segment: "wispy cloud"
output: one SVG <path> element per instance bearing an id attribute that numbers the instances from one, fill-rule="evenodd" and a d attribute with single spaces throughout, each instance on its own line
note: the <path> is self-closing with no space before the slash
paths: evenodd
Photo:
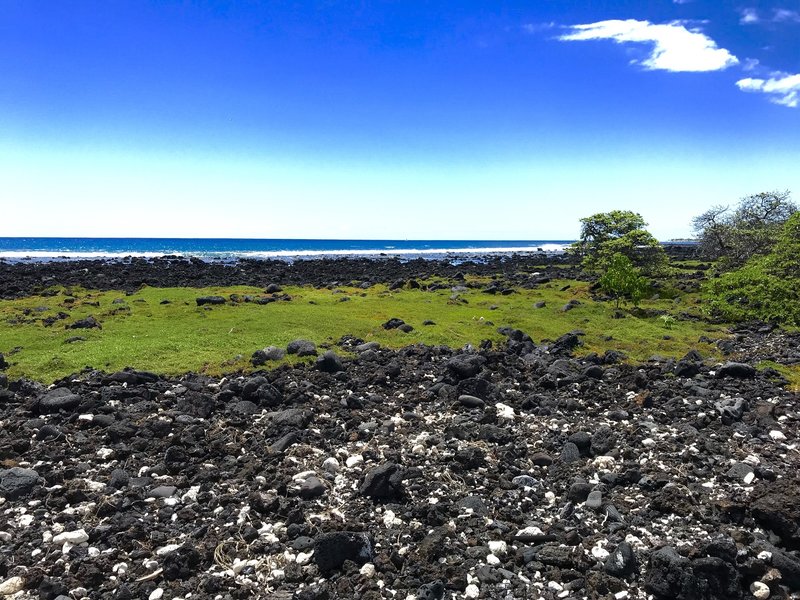
<path id="1" fill-rule="evenodd" d="M 772 10 L 771 14 L 767 15 L 759 13 L 757 9 L 750 7 L 739 9 L 740 17 L 740 23 L 747 25 L 766 23 L 800 23 L 800 11 L 787 9 L 776 8 Z"/>
<path id="2" fill-rule="evenodd" d="M 537 33 L 543 31 L 552 29 L 556 27 L 556 22 L 545 22 L 543 23 L 527 23 L 522 25 L 522 30 L 526 33 L 532 34 Z"/>
<path id="3" fill-rule="evenodd" d="M 756 9 L 754 8 L 744 8 L 739 11 L 741 16 L 740 17 L 740 24 L 754 24 L 759 23 L 761 19 Z"/>
<path id="4" fill-rule="evenodd" d="M 684 23 L 653 24 L 647 21 L 630 20 L 609 20 L 593 23 L 576 25 L 569 27 L 570 32 L 559 37 L 563 41 L 611 40 L 619 43 L 633 43 L 648 44 L 652 47 L 649 55 L 646 59 L 636 62 L 647 69 L 677 72 L 695 72 L 716 71 L 728 68 L 739 63 L 738 59 L 726 49 L 719 48 L 713 40 L 696 29 L 688 29 Z"/>
<path id="5" fill-rule="evenodd" d="M 773 17 L 773 20 L 777 22 L 791 22 L 800 23 L 800 11 L 783 9 L 775 9 Z"/>
<path id="6" fill-rule="evenodd" d="M 737 81 L 736 85 L 743 91 L 761 93 L 767 94 L 770 101 L 774 103 L 792 108 L 797 108 L 800 104 L 800 74 L 790 74 L 779 72 L 775 72 L 769 79 L 753 78 L 747 78 Z"/>
<path id="7" fill-rule="evenodd" d="M 760 66 L 760 62 L 758 59 L 750 58 L 745 58 L 742 63 L 741 67 L 743 71 L 747 72 L 751 72 L 755 70 Z"/>

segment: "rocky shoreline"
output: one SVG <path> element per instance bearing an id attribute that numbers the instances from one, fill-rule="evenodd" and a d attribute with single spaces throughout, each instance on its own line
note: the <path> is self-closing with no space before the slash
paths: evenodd
<path id="1" fill-rule="evenodd" d="M 323 286 L 356 282 L 371 284 L 381 283 L 388 284 L 398 280 L 433 277 L 452 278 L 468 275 L 508 277 L 543 266 L 554 269 L 561 275 L 578 274 L 573 260 L 566 256 L 526 255 L 511 254 L 507 256 L 493 255 L 479 259 L 463 257 L 458 261 L 419 259 L 405 261 L 395 257 L 378 259 L 362 258 L 324 258 L 293 261 L 248 259 L 231 262 L 209 262 L 194 258 L 172 257 L 148 258 L 129 258 L 122 260 L 81 260 L 58 262 L 32 262 L 0 263 L 0 298 L 12 298 L 26 296 L 53 286 L 81 286 L 88 289 L 133 291 L 144 285 L 155 287 L 201 287 L 243 285 L 264 287 L 270 284 Z"/>
<path id="2" fill-rule="evenodd" d="M 541 253 L 514 254 L 460 255 L 448 260 L 415 259 L 407 261 L 397 257 L 371 258 L 319 258 L 292 261 L 245 259 L 232 262 L 211 261 L 173 256 L 154 258 L 129 257 L 117 260 L 98 259 L 38 262 L 34 261 L 8 262 L 0 259 L 0 298 L 9 299 L 33 294 L 53 286 L 81 286 L 87 289 L 133 291 L 144 285 L 155 287 L 199 287 L 241 285 L 263 287 L 271 283 L 286 285 L 334 285 L 353 281 L 390 284 L 399 280 L 434 277 L 451 279 L 466 275 L 490 276 L 504 278 L 524 284 L 527 278 L 519 278 L 520 273 L 546 269 L 551 276 L 562 278 L 577 277 L 580 272 L 574 257 L 564 254 L 557 255 Z M 670 258 L 684 260 L 695 258 L 697 247 L 682 245 L 664 245 Z"/>
<path id="3" fill-rule="evenodd" d="M 462 348 L 411 346 L 396 352 L 348 338 L 307 365 L 281 367 L 221 380 L 190 374 L 175 379 L 131 370 L 108 374 L 88 370 L 45 387 L 31 381 L 0 378 L 0 593 L 12 598 L 143 598 L 408 599 L 473 598 L 756 599 L 798 597 L 800 590 L 800 511 L 797 504 L 799 399 L 775 371 L 756 371 L 747 360 L 767 356 L 787 363 L 800 359 L 800 336 L 754 327 L 721 342 L 731 361 L 715 365 L 691 350 L 681 361 L 655 359 L 639 365 L 623 364 L 616 353 L 580 357 L 580 333 L 569 333 L 550 345 L 537 344 L 521 331 L 506 329 L 505 347 Z"/>

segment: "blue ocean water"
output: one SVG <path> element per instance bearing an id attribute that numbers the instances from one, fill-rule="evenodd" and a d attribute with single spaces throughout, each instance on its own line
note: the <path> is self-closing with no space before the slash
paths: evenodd
<path id="1" fill-rule="evenodd" d="M 0 237 L 0 258 L 9 261 L 30 260 L 39 261 L 93 258 L 153 257 L 171 255 L 195 257 L 205 260 L 231 260 L 239 258 L 276 258 L 289 260 L 327 256 L 397 256 L 403 258 L 441 258 L 449 256 L 535 252 L 560 253 L 572 241 L 566 240 L 506 240 L 502 241 L 468 240 L 335 240 L 313 239 L 243 239 L 185 238 L 82 238 Z"/>

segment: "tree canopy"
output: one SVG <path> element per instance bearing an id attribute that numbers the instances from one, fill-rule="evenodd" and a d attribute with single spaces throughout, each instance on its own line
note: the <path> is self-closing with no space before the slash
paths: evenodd
<path id="1" fill-rule="evenodd" d="M 581 219 L 581 238 L 571 246 L 571 251 L 582 257 L 584 268 L 595 271 L 605 271 L 616 254 L 620 254 L 628 258 L 634 266 L 641 268 L 644 273 L 652 275 L 662 271 L 667 265 L 666 254 L 657 240 L 645 229 L 647 224 L 640 214 L 631 211 L 616 210 L 605 213 L 599 213 Z"/>
<path id="2" fill-rule="evenodd" d="M 719 261 L 720 270 L 729 270 L 741 266 L 751 258 L 768 254 L 775 244 L 782 227 L 793 213 L 797 211 L 797 207 L 790 199 L 790 191 L 782 191 L 763 192 L 742 198 L 737 208 L 733 210 L 726 206 L 717 205 L 693 219 L 693 227 L 698 236 L 701 254 L 707 258 Z"/>

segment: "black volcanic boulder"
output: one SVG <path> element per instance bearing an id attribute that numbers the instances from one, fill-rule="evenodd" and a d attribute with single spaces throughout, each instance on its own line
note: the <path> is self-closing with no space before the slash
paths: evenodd
<path id="1" fill-rule="evenodd" d="M 196 302 L 197 306 L 212 305 L 222 305 L 226 303 L 225 297 L 220 296 L 205 296 L 196 298 Z"/>
<path id="2" fill-rule="evenodd" d="M 736 421 L 741 420 L 744 414 L 748 409 L 748 405 L 745 399 L 740 397 L 730 398 L 723 398 L 713 404 L 720 414 L 722 422 L 728 425 Z"/>
<path id="3" fill-rule="evenodd" d="M 189 462 L 189 458 L 185 450 L 178 446 L 172 446 L 167 449 L 164 458 L 164 463 L 169 473 L 174 475 L 179 473 L 186 467 Z"/>
<path id="4" fill-rule="evenodd" d="M 283 452 L 290 447 L 298 442 L 300 439 L 301 434 L 297 431 L 290 431 L 271 444 L 268 449 L 272 452 Z"/>
<path id="5" fill-rule="evenodd" d="M 299 496 L 304 499 L 309 499 L 321 496 L 326 492 L 326 487 L 318 477 L 314 476 L 309 476 L 301 485 L 299 491 Z"/>
<path id="6" fill-rule="evenodd" d="M 316 346 L 313 342 L 306 340 L 298 339 L 290 342 L 287 346 L 286 350 L 288 354 L 295 354 L 299 357 L 310 356 L 317 356 L 317 351 Z"/>
<path id="7" fill-rule="evenodd" d="M 9 364 L 5 359 L 4 355 L 0 352 L 0 370 L 3 370 L 8 368 Z"/>
<path id="8" fill-rule="evenodd" d="M 419 587 L 415 593 L 417 600 L 440 600 L 444 597 L 445 589 L 445 584 L 441 581 L 437 581 L 425 584 Z"/>
<path id="9" fill-rule="evenodd" d="M 484 357 L 477 355 L 456 355 L 447 361 L 446 365 L 448 372 L 458 379 L 465 379 L 473 377 L 479 373 L 483 365 L 487 361 Z"/>
<path id="10" fill-rule="evenodd" d="M 755 490 L 751 505 L 751 512 L 756 521 L 764 528 L 773 531 L 788 547 L 796 549 L 800 548 L 800 506 L 797 501 L 797 491 L 800 487 L 800 482 L 796 480 L 782 480 L 761 486 Z"/>
<path id="11" fill-rule="evenodd" d="M 674 366 L 674 374 L 678 377 L 685 377 L 690 378 L 700 373 L 701 366 L 698 362 L 682 359 Z"/>
<path id="12" fill-rule="evenodd" d="M 282 349 L 275 346 L 270 346 L 263 349 L 255 351 L 250 359 L 252 364 L 255 366 L 261 366 L 265 364 L 269 361 L 275 361 L 282 360 L 285 356 L 286 352 Z"/>
<path id="13" fill-rule="evenodd" d="M 604 425 L 597 429 L 590 439 L 590 449 L 592 454 L 596 456 L 604 455 L 611 451 L 617 444 L 617 437 L 611 428 Z M 581 448 L 580 447 L 579 443 L 572 441 Z"/>
<path id="14" fill-rule="evenodd" d="M 575 349 L 582 344 L 578 333 L 571 332 L 561 336 L 552 343 L 548 349 L 551 355 L 570 356 Z"/>
<path id="15" fill-rule="evenodd" d="M 39 483 L 41 479 L 38 473 L 35 470 L 18 467 L 12 467 L 9 469 L 4 469 L 0 470 L 0 496 L 4 497 L 9 500 L 14 500 L 29 495 Z"/>
<path id="16" fill-rule="evenodd" d="M 704 557 L 691 560 L 678 554 L 672 546 L 665 546 L 651 554 L 645 578 L 645 589 L 654 594 L 655 598 L 682 600 L 717 599 L 735 600 L 742 597 L 740 578 L 735 565 L 717 557 Z"/>
<path id="17" fill-rule="evenodd" d="M 77 329 L 102 328 L 101 324 L 92 316 L 87 316 L 86 318 L 78 320 L 66 326 L 69 329 Z"/>
<path id="18" fill-rule="evenodd" d="M 78 407 L 81 402 L 81 397 L 67 388 L 55 388 L 47 393 L 35 403 L 35 410 L 40 414 L 47 414 L 56 413 L 63 410 L 68 411 L 72 410 Z"/>
<path id="19" fill-rule="evenodd" d="M 391 318 L 382 324 L 382 327 L 387 330 L 394 329 L 398 328 L 405 324 L 404 320 L 397 318 Z"/>
<path id="20" fill-rule="evenodd" d="M 140 385 L 148 383 L 154 383 L 159 380 L 159 376 L 151 372 L 145 371 L 139 371 L 131 369 L 127 369 L 113 373 L 107 377 L 109 382 L 124 383 L 128 385 Z"/>
<path id="21" fill-rule="evenodd" d="M 499 327 L 497 332 L 508 337 L 508 347 L 509 351 L 515 354 L 523 354 L 532 352 L 535 348 L 535 344 L 530 336 L 521 330 L 508 327 Z"/>
<path id="22" fill-rule="evenodd" d="M 717 377 L 748 378 L 754 378 L 757 370 L 752 366 L 744 363 L 732 362 L 726 362 L 716 371 Z"/>
<path id="23" fill-rule="evenodd" d="M 331 350 L 329 350 L 317 358 L 315 367 L 320 371 L 330 373 L 335 373 L 345 370 L 341 358 L 336 353 Z"/>
<path id="24" fill-rule="evenodd" d="M 260 406 L 274 407 L 280 404 L 283 398 L 282 393 L 265 378 L 266 377 L 258 376 L 249 379 L 242 388 L 242 400 L 250 401 Z"/>
<path id="25" fill-rule="evenodd" d="M 398 465 L 390 461 L 370 470 L 366 475 L 364 480 L 360 488 L 360 493 L 377 501 L 392 500 L 397 500 L 401 498 L 403 494 L 402 482 L 405 474 L 403 469 Z"/>
<path id="26" fill-rule="evenodd" d="M 651 554 L 647 571 L 645 577 L 645 589 L 653 594 L 658 598 L 684 598 L 693 591 L 695 587 L 689 566 L 690 562 L 687 558 L 679 555 L 673 547 L 666 546 Z"/>
<path id="27" fill-rule="evenodd" d="M 268 414 L 273 425 L 277 430 L 281 431 L 289 429 L 299 430 L 305 428 L 313 419 L 313 413 L 302 409 L 292 408 Z"/>
<path id="28" fill-rule="evenodd" d="M 374 553 L 372 543 L 367 534 L 362 532 L 339 531 L 335 532 L 322 533 L 316 536 L 314 543 L 314 553 L 313 558 L 321 572 L 326 573 L 339 568 L 348 560 L 360 565 L 372 561 Z"/>
<path id="29" fill-rule="evenodd" d="M 678 483 L 670 482 L 658 491 L 653 497 L 650 504 L 650 508 L 664 514 L 673 514 L 685 517 L 690 516 L 695 509 L 697 503 L 693 495 L 688 488 Z"/>
<path id="30" fill-rule="evenodd" d="M 700 373 L 702 366 L 702 356 L 695 350 L 691 350 L 675 365 L 674 372 L 677 377 L 685 377 L 690 378 Z"/>
<path id="31" fill-rule="evenodd" d="M 607 558 L 604 565 L 606 572 L 617 577 L 627 577 L 635 574 L 638 566 L 636 557 L 632 547 L 629 543 L 623 541 L 617 547 Z"/>
<path id="32" fill-rule="evenodd" d="M 462 405 L 468 408 L 477 408 L 481 409 L 485 408 L 485 403 L 483 399 L 471 395 L 463 394 L 458 397 L 458 402 Z"/>

